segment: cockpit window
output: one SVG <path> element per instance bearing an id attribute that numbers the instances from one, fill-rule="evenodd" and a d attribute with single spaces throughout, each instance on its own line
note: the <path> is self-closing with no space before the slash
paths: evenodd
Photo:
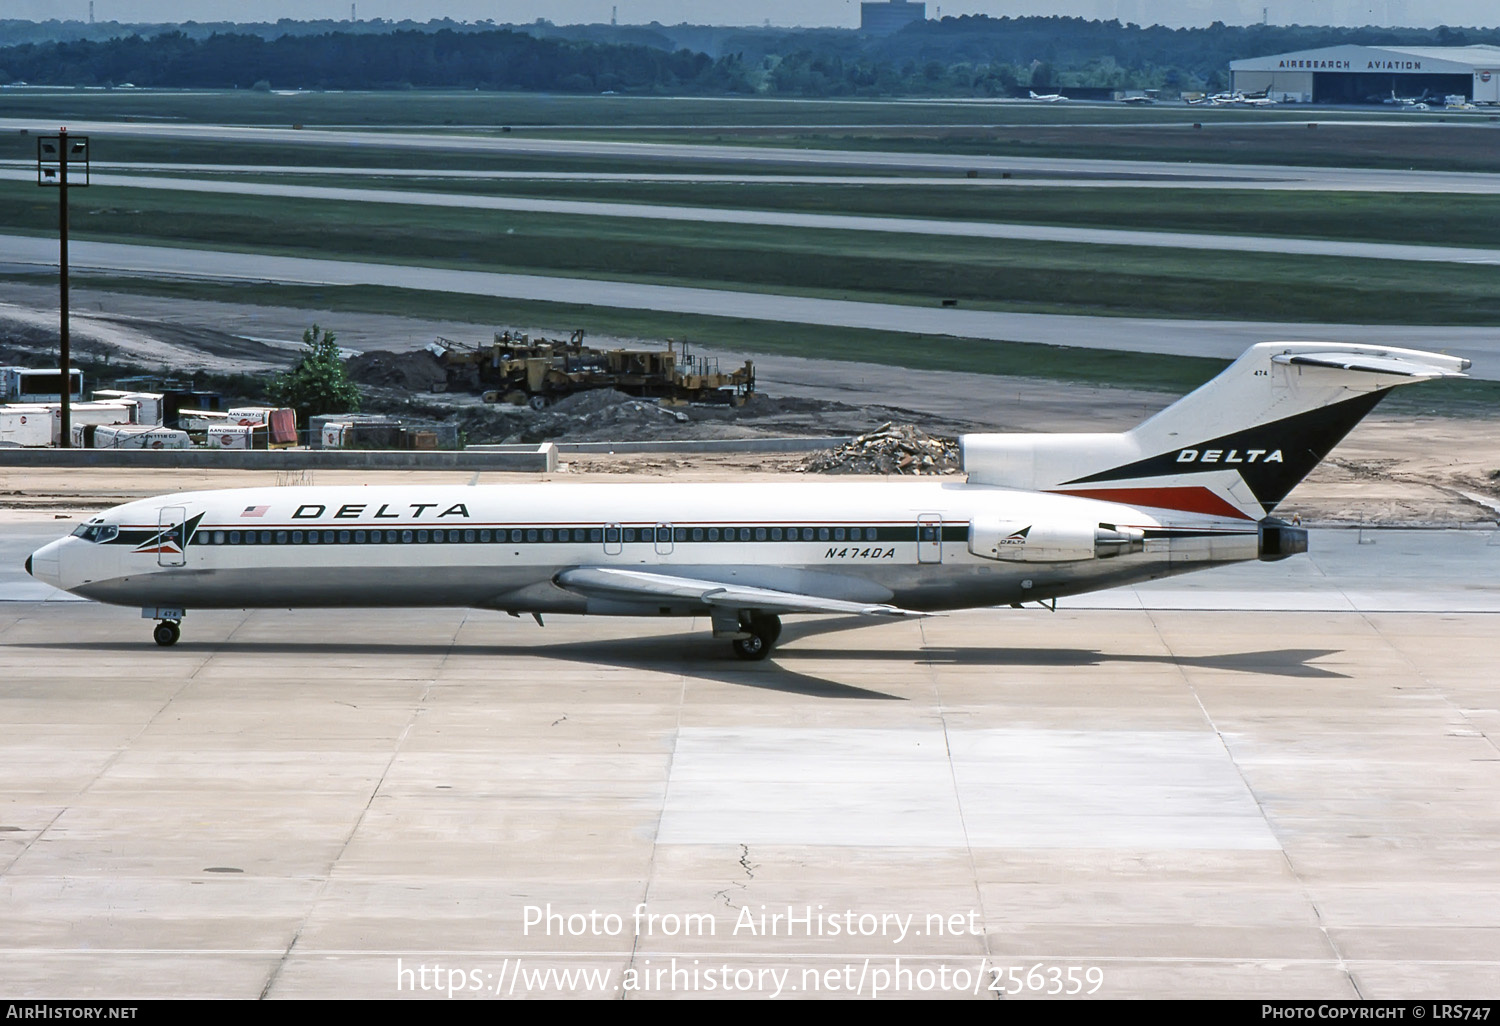
<path id="1" fill-rule="evenodd" d="M 72 535 L 94 543 L 105 543 L 115 538 L 118 534 L 118 526 L 99 523 L 88 523 L 79 526 Z"/>

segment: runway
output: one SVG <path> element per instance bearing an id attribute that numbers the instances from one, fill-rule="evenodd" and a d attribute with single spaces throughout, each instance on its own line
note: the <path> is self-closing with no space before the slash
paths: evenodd
<path id="1" fill-rule="evenodd" d="M 980 610 L 915 623 L 862 627 L 840 618 L 791 621 L 771 662 L 742 664 L 691 621 L 549 618 L 546 626 L 460 610 L 189 612 L 181 645 L 158 650 L 134 612 L 78 602 L 0 602 L 0 714 L 11 727 L 0 742 L 0 989 L 13 998 L 533 996 L 1039 996 L 1052 986 L 1105 997 L 1487 998 L 1500 984 L 1497 691 L 1493 670 L 1498 544 L 1481 532 L 1386 532 L 1362 547 L 1355 532 L 1318 532 L 1312 560 L 1253 566 L 1258 592 L 1305 595 L 1271 610 L 1258 595 L 1223 610 L 1230 570 L 1195 605 L 1122 596 L 1119 608 Z M 13 567 L 17 551 L 68 521 L 0 530 L 0 569 Z M 1324 609 L 1317 593 L 1331 589 L 1356 608 Z M 1406 591 L 1410 612 L 1370 611 Z"/>
<path id="2" fill-rule="evenodd" d="M 405 190 L 327 187 L 309 185 L 107 174 L 93 174 L 92 185 L 107 187 L 478 210 L 718 224 L 1076 244 L 1120 246 L 1478 265 L 1500 265 L 1500 249 L 1280 237 L 1074 227 L 919 218 L 806 213 L 635 203 L 619 203 L 473 195 Z M 0 168 L 0 180 L 28 180 L 35 172 Z"/>
<path id="3" fill-rule="evenodd" d="M 272 281 L 298 284 L 368 285 L 627 309 L 645 309 L 753 320 L 828 325 L 993 340 L 1234 359 L 1256 342 L 1272 340 L 1352 340 L 1396 346 L 1437 349 L 1472 359 L 1471 377 L 1500 380 L 1500 337 L 1491 326 L 1317 324 L 1033 314 L 849 301 L 750 292 L 345 261 L 323 260 L 72 240 L 69 261 L 74 273 L 97 271 L 239 281 Z M 43 238 L 0 234 L 3 264 L 15 267 L 56 266 L 56 243 Z"/>
<path id="4" fill-rule="evenodd" d="M 1356 183 L 1327 177 L 1303 178 L 1295 176 L 1300 169 L 1286 168 L 1280 177 L 1226 179 L 1211 170 L 1200 173 L 1199 166 L 1184 164 L 1154 166 L 1149 172 L 1070 170 L 1035 167 L 1018 174 L 1007 172 L 990 176 L 852 173 L 838 174 L 780 174 L 755 167 L 742 172 L 629 172 L 457 169 L 444 167 L 402 168 L 368 166 L 266 165 L 94 161 L 92 167 L 101 174 L 148 173 L 362 178 L 377 179 L 425 179 L 455 182 L 582 182 L 841 186 L 854 185 L 952 189 L 1035 188 L 1138 188 L 1276 191 L 1350 191 L 1489 192 L 1486 180 L 1470 181 L 1460 174 L 1453 180 L 1441 179 L 1404 182 L 1397 178 L 1369 178 Z M 34 170 L 33 162 L 0 160 L 0 168 Z"/>

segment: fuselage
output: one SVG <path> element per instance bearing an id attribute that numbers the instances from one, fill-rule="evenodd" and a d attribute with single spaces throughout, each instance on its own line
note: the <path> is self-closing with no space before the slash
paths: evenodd
<path id="1" fill-rule="evenodd" d="M 1259 556 L 1257 523 L 1146 509 L 1078 497 L 934 480 L 914 482 L 825 482 L 705 484 L 565 484 L 462 486 L 277 487 L 179 493 L 117 506 L 34 554 L 28 566 L 35 577 L 91 600 L 144 607 L 221 608 L 348 606 L 467 606 L 513 611 L 643 615 L 696 615 L 705 609 L 699 602 L 587 597 L 557 584 L 560 572 L 579 567 L 626 568 L 855 602 L 886 603 L 926 611 L 1042 600 Z M 1079 531 L 1120 529 L 1144 541 L 1127 550 L 1029 557 L 1024 545 L 984 549 L 975 538 L 998 523 L 1024 540 L 1029 525 L 1077 525 Z"/>

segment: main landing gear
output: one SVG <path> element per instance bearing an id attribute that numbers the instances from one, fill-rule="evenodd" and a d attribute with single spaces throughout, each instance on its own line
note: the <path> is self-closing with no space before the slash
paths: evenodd
<path id="1" fill-rule="evenodd" d="M 180 621 L 185 614 L 184 610 L 177 608 L 146 607 L 142 609 L 142 617 L 158 621 L 153 631 L 153 638 L 158 646 L 167 647 L 175 645 L 181 637 Z"/>
<path id="2" fill-rule="evenodd" d="M 782 626 L 779 617 L 774 615 L 756 614 L 747 614 L 741 617 L 740 626 L 741 631 L 748 632 L 749 636 L 736 639 L 731 643 L 736 656 L 741 659 L 758 661 L 765 659 L 780 636 Z"/>

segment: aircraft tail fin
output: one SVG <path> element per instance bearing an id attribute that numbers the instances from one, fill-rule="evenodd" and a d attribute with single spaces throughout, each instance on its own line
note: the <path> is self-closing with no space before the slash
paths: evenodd
<path id="1" fill-rule="evenodd" d="M 1462 376 L 1470 361 L 1429 352 L 1348 343 L 1278 342 L 1256 344 L 1215 378 L 1127 433 L 1064 435 L 968 435 L 961 439 L 964 468 L 971 482 L 1084 496 L 1133 505 L 1254 521 L 1269 513 L 1394 386 L 1438 378 Z"/>

